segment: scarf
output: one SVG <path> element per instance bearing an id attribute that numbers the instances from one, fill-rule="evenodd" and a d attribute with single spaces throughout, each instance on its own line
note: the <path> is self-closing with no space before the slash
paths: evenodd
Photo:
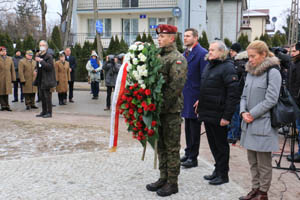
<path id="1" fill-rule="evenodd" d="M 97 61 L 97 59 L 95 59 L 91 58 L 90 61 L 90 62 L 92 66 L 95 70 L 99 67 L 99 65 Z"/>

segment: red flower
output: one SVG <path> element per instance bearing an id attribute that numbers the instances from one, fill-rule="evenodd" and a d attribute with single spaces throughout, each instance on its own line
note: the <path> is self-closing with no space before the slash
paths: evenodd
<path id="1" fill-rule="evenodd" d="M 138 91 L 134 91 L 133 94 L 135 96 L 139 95 L 138 94 Z"/>
<path id="2" fill-rule="evenodd" d="M 141 104 L 141 105 L 143 108 L 148 107 L 146 102 L 144 100 Z"/>
<path id="3" fill-rule="evenodd" d="M 124 92 L 125 94 L 129 94 L 130 93 L 129 90 L 125 89 Z"/>
<path id="4" fill-rule="evenodd" d="M 143 137 L 139 136 L 136 138 L 140 141 L 143 139 L 141 138 Z"/>
<path id="5" fill-rule="evenodd" d="M 141 88 L 137 91 L 141 94 L 145 93 L 144 92 L 144 89 L 142 88 Z"/>
<path id="6" fill-rule="evenodd" d="M 135 128 L 132 129 L 135 131 L 139 130 L 135 127 Z"/>
<path id="7" fill-rule="evenodd" d="M 135 83 L 134 86 L 134 88 L 137 88 L 138 87 L 138 83 Z"/>
<path id="8" fill-rule="evenodd" d="M 150 137 L 154 135 L 154 130 L 150 129 L 149 131 L 148 129 L 148 136 L 150 136 Z"/>
<path id="9" fill-rule="evenodd" d="M 156 109 L 156 108 L 155 104 L 151 104 L 148 106 L 150 111 L 155 111 Z"/>
<path id="10" fill-rule="evenodd" d="M 133 125 L 133 121 L 129 121 L 129 124 L 132 125 Z"/>
<path id="11" fill-rule="evenodd" d="M 129 103 L 125 104 L 126 109 L 130 108 L 129 107 L 129 104 L 127 104 Z"/>
<path id="12" fill-rule="evenodd" d="M 139 130 L 138 135 L 142 137 L 143 136 L 144 136 L 143 132 L 141 130 L 140 132 Z"/>
<path id="13" fill-rule="evenodd" d="M 138 95 L 137 94 L 137 99 L 140 100 L 144 99 L 143 98 L 142 96 Z"/>
<path id="14" fill-rule="evenodd" d="M 143 121 L 143 116 L 139 116 L 139 120 L 142 121 Z"/>
<path id="15" fill-rule="evenodd" d="M 141 122 L 137 122 L 136 125 L 138 127 L 142 127 L 142 123 Z"/>
<path id="16" fill-rule="evenodd" d="M 123 114 L 124 110 L 120 110 L 120 114 Z"/>
<path id="17" fill-rule="evenodd" d="M 133 115 L 134 114 L 134 110 L 132 109 L 130 109 L 129 112 L 129 114 Z"/>
<path id="18" fill-rule="evenodd" d="M 147 127 L 143 130 L 147 132 L 148 132 L 149 129 Z"/>
<path id="19" fill-rule="evenodd" d="M 151 126 L 153 127 L 157 125 L 157 122 L 156 121 L 152 121 Z"/>
<path id="20" fill-rule="evenodd" d="M 133 114 L 131 117 L 132 120 L 136 120 L 136 119 Z"/>
<path id="21" fill-rule="evenodd" d="M 147 96 L 151 95 L 151 90 L 150 89 L 146 89 L 145 92 L 145 93 Z"/>
<path id="22" fill-rule="evenodd" d="M 122 95 L 121 99 L 124 101 L 126 101 L 127 97 L 124 95 Z"/>
<path id="23" fill-rule="evenodd" d="M 135 88 L 132 86 L 130 86 L 129 89 L 132 90 Z"/>
<path id="24" fill-rule="evenodd" d="M 144 111 L 140 108 L 138 108 L 138 113 L 142 113 Z"/>
<path id="25" fill-rule="evenodd" d="M 130 102 L 134 99 L 132 97 L 128 97 L 127 100 L 129 102 Z"/>

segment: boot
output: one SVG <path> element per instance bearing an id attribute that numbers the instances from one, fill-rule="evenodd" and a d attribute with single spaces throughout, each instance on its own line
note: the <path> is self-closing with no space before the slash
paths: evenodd
<path id="1" fill-rule="evenodd" d="M 42 116 L 44 118 L 52 118 L 52 114 L 50 113 L 48 113 Z"/>
<path id="2" fill-rule="evenodd" d="M 217 176 L 217 177 L 210 181 L 209 180 L 209 184 L 214 185 L 220 185 L 226 183 L 230 182 L 229 181 L 229 180 L 228 176 Z"/>
<path id="3" fill-rule="evenodd" d="M 159 180 L 153 183 L 149 184 L 146 185 L 146 189 L 149 191 L 156 191 L 162 187 L 167 183 L 167 180 L 163 179 L 159 178 L 161 179 L 157 179 Z"/>
<path id="4" fill-rule="evenodd" d="M 38 109 L 38 107 L 34 105 L 31 105 L 31 109 Z"/>
<path id="5" fill-rule="evenodd" d="M 160 196 L 164 197 L 169 196 L 173 194 L 178 193 L 178 185 L 177 183 L 175 184 L 168 183 L 166 184 L 161 188 L 157 190 L 157 195 Z"/>
<path id="6" fill-rule="evenodd" d="M 267 192 L 263 192 L 259 190 L 258 189 L 257 195 L 253 198 L 250 200 L 268 200 L 268 197 Z"/>
<path id="7" fill-rule="evenodd" d="M 205 175 L 204 178 L 206 180 L 212 180 L 217 177 L 217 174 L 215 169 L 211 175 Z"/>
<path id="8" fill-rule="evenodd" d="M 245 196 L 240 197 L 239 200 L 250 200 L 254 198 L 257 194 L 259 190 L 258 188 L 254 189 L 253 189 Z"/>
<path id="9" fill-rule="evenodd" d="M 36 115 L 36 117 L 42 117 L 47 113 L 41 112 L 40 114 Z"/>

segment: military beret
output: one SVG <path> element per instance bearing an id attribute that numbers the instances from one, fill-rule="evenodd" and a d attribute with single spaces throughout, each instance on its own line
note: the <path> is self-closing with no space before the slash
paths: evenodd
<path id="1" fill-rule="evenodd" d="M 177 32 L 177 27 L 172 25 L 164 24 L 160 24 L 156 29 L 156 33 L 159 34 L 161 33 L 166 34 L 176 34 Z"/>
<path id="2" fill-rule="evenodd" d="M 33 56 L 33 54 L 32 50 L 27 50 L 26 53 L 28 55 Z"/>
<path id="3" fill-rule="evenodd" d="M 6 50 L 6 47 L 2 46 L 0 47 L 0 51 L 5 50 Z"/>

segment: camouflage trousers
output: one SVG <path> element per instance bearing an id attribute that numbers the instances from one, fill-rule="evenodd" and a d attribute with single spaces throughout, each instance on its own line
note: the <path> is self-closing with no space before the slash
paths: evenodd
<path id="1" fill-rule="evenodd" d="M 168 114 L 164 114 L 160 115 L 161 125 L 159 128 L 158 152 L 159 167 L 160 173 L 160 178 L 168 181 L 168 183 L 178 183 L 178 176 L 180 173 L 180 156 L 179 152 L 180 150 L 180 146 L 181 124 L 182 120 L 179 113 L 170 113 Z"/>
<path id="2" fill-rule="evenodd" d="M 25 105 L 28 106 L 35 106 L 35 93 L 24 93 L 25 101 Z"/>

